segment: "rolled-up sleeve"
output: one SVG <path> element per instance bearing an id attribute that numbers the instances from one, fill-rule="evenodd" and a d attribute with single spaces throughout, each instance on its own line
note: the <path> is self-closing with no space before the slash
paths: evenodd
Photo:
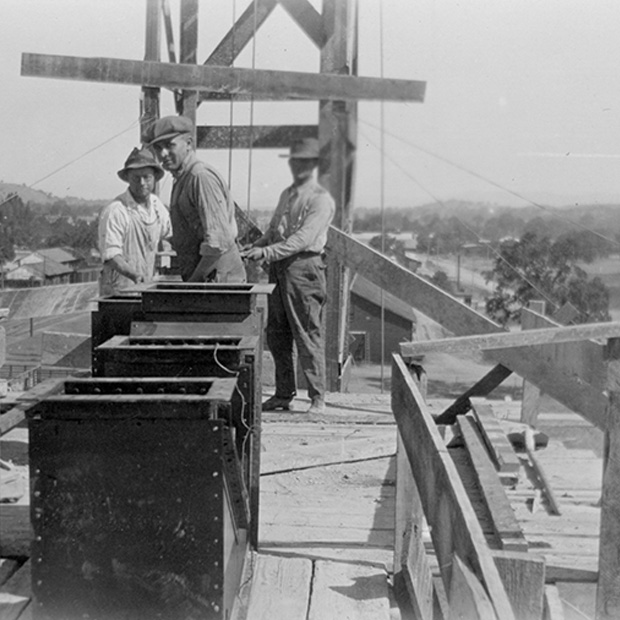
<path id="1" fill-rule="evenodd" d="M 98 241 L 101 258 L 103 262 L 123 254 L 123 243 L 126 227 L 126 221 L 121 203 L 117 202 L 113 202 L 104 209 L 100 217 L 98 229 Z"/>

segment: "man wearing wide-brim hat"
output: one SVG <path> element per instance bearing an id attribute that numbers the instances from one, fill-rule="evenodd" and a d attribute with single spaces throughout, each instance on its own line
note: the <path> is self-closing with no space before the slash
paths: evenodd
<path id="1" fill-rule="evenodd" d="M 316 181 L 314 173 L 319 161 L 319 145 L 317 139 L 305 138 L 293 144 L 288 155 L 289 165 L 293 178 L 293 184 L 282 192 L 276 209 L 265 234 L 243 253 L 247 259 L 269 261 L 269 280 L 276 285 L 268 299 L 267 342 L 275 363 L 275 394 L 263 403 L 263 411 L 289 410 L 296 391 L 293 344 L 296 345 L 300 364 L 305 377 L 311 402 L 309 413 L 323 413 L 325 408 L 325 347 L 323 327 L 323 311 L 326 300 L 326 282 L 324 254 L 328 230 L 335 213 L 334 201 L 328 192 Z"/>
<path id="2" fill-rule="evenodd" d="M 168 210 L 154 192 L 156 184 L 164 175 L 164 171 L 149 150 L 134 148 L 128 157 L 122 169 L 118 171 L 119 178 L 128 184 L 128 188 L 103 210 L 100 217 L 98 231 L 99 248 L 103 265 L 100 281 L 100 294 L 105 295 L 112 295 L 137 284 L 150 281 L 154 278 L 156 254 L 161 242 L 171 236 L 172 232 Z"/>
<path id="3" fill-rule="evenodd" d="M 164 168 L 172 174 L 174 180 L 170 201 L 170 212 L 173 231 L 172 244 L 177 256 L 178 269 L 183 280 L 191 282 L 245 282 L 246 274 L 237 243 L 238 230 L 235 215 L 235 204 L 228 187 L 221 174 L 212 166 L 198 159 L 194 151 L 194 123 L 189 118 L 182 116 L 166 116 L 155 122 L 151 144 Z"/>

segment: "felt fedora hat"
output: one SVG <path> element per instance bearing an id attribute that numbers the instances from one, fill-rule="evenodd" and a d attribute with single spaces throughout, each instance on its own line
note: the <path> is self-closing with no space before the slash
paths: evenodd
<path id="1" fill-rule="evenodd" d="M 136 147 L 132 151 L 128 157 L 122 169 L 117 172 L 120 179 L 127 182 L 127 174 L 129 170 L 149 167 L 153 169 L 156 180 L 159 181 L 164 175 L 164 171 L 151 152 L 147 149 L 140 149 Z"/>
<path id="2" fill-rule="evenodd" d="M 168 140 L 183 134 L 193 134 L 194 130 L 194 124 L 191 119 L 184 116 L 173 116 L 164 117 L 156 121 L 153 127 L 151 145 L 161 141 Z"/>
<path id="3" fill-rule="evenodd" d="M 319 159 L 319 143 L 317 139 L 313 138 L 304 138 L 297 141 L 291 145 L 289 155 L 281 155 L 281 157 L 286 157 L 290 159 Z"/>

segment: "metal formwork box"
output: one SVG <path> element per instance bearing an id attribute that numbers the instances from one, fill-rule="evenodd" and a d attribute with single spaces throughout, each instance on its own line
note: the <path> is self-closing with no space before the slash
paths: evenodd
<path id="1" fill-rule="evenodd" d="M 31 509 L 34 537 L 31 554 L 34 620 L 154 620 L 225 620 L 229 615 L 238 589 L 247 547 L 247 504 L 228 420 L 235 380 L 223 378 L 185 379 L 146 379 L 120 378 L 68 381 L 65 386 L 67 394 L 51 396 L 27 410 L 30 437 Z"/>
<path id="2" fill-rule="evenodd" d="M 235 430 L 235 442 L 238 454 L 243 463 L 244 477 L 250 498 L 251 514 L 250 541 L 256 547 L 258 536 L 260 453 L 261 392 L 262 339 L 258 336 L 214 336 L 179 336 L 153 337 L 115 336 L 96 348 L 93 354 L 93 375 L 97 377 L 199 377 L 204 376 L 237 377 L 237 386 L 232 401 L 231 425 Z"/>
<path id="3" fill-rule="evenodd" d="M 106 341 L 113 336 L 129 334 L 132 321 L 141 321 L 145 319 L 142 307 L 142 301 L 140 292 L 127 292 L 122 294 L 99 298 L 97 302 L 97 310 L 91 313 L 91 343 L 93 352 L 98 345 Z"/>

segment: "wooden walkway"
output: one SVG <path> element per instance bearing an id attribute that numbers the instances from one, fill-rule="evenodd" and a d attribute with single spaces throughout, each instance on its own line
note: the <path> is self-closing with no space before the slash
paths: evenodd
<path id="1" fill-rule="evenodd" d="M 262 434 L 259 549 L 247 559 L 244 578 L 235 609 L 235 620 L 264 620 L 284 617 L 288 620 L 387 620 L 401 617 L 391 597 L 390 580 L 393 571 L 396 426 L 390 410 L 390 394 L 333 394 L 325 415 L 309 417 L 301 412 L 264 414 Z M 593 582 L 597 571 L 602 438 L 584 420 L 567 412 L 540 415 L 540 428 L 550 435 L 549 445 L 537 453 L 553 486 L 563 514 L 552 516 L 522 453 L 518 454 L 522 466 L 517 485 L 505 489 L 531 550 L 547 560 L 547 581 L 554 581 L 565 620 L 593 618 Z M 31 616 L 28 554 L 29 534 L 28 500 L 26 496 L 16 504 L 0 504 L 0 610 L 1 620 L 29 620 Z M 21 465 L 27 457 L 27 430 L 18 427 L 2 438 L 2 458 Z M 493 402 L 493 410 L 502 428 L 510 433 L 519 417 L 519 403 Z M 430 412 L 438 414 L 449 401 L 429 401 Z M 294 405 L 302 412 L 308 403 L 300 398 Z"/>

